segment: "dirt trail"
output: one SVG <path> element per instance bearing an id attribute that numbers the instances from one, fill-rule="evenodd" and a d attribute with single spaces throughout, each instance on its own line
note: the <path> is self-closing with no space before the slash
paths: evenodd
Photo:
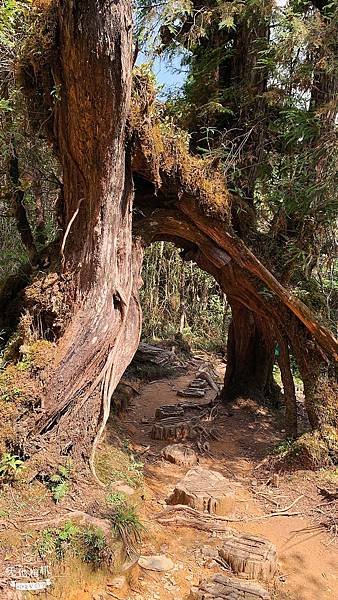
<path id="1" fill-rule="evenodd" d="M 236 529 L 265 536 L 277 545 L 279 559 L 279 572 L 276 579 L 276 598 L 294 600 L 336 600 L 338 596 L 338 560 L 337 547 L 329 534 L 318 527 L 312 518 L 304 514 L 324 500 L 318 494 L 312 475 L 304 472 L 280 476 L 278 488 L 266 485 L 272 474 L 256 468 L 270 449 L 284 437 L 270 411 L 258 408 L 253 404 L 242 401 L 230 410 L 222 406 L 215 422 L 221 441 L 210 440 L 210 456 L 200 456 L 200 466 L 212 468 L 240 484 L 234 516 L 242 518 L 254 515 L 260 516 L 274 511 L 276 506 L 285 507 L 303 495 L 292 510 L 300 515 L 269 518 L 259 521 L 228 524 Z M 165 500 L 177 481 L 183 477 L 188 468 L 179 467 L 161 459 L 161 450 L 168 443 L 150 439 L 150 432 L 156 408 L 163 405 L 174 404 L 182 400 L 177 397 L 176 390 L 184 387 L 194 379 L 194 370 L 176 379 L 158 381 L 145 385 L 128 411 L 121 420 L 121 424 L 136 451 L 142 446 L 149 446 L 149 450 L 142 456 L 145 466 L 145 500 L 142 514 L 148 530 L 141 548 L 142 554 L 165 554 L 175 562 L 174 569 L 164 574 L 141 570 L 140 589 L 130 594 L 130 600 L 186 600 L 192 585 L 198 583 L 201 578 L 208 578 L 215 572 L 222 572 L 220 567 L 208 567 L 202 559 L 200 550 L 204 545 L 213 546 L 220 545 L 221 541 L 210 534 L 191 528 L 160 526 L 154 518 L 155 514 L 162 511 L 166 505 Z M 210 390 L 202 402 L 212 399 L 216 393 Z"/>

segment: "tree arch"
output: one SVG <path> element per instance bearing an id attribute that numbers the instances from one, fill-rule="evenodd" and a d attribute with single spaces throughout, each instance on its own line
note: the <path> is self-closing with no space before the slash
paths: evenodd
<path id="1" fill-rule="evenodd" d="M 306 405 L 312 428 L 322 429 L 338 423 L 333 366 L 337 356 L 337 343 L 332 334 L 316 320 L 313 314 L 282 285 L 267 265 L 235 233 L 232 218 L 237 200 L 230 196 L 222 175 L 211 161 L 204 161 L 189 154 L 187 144 L 178 131 L 157 121 L 153 110 L 154 93 L 139 76 L 134 78 L 134 101 L 130 109 L 132 61 L 131 8 L 128 0 L 89 0 L 85 3 L 75 0 L 55 4 L 53 16 L 56 34 L 51 61 L 37 63 L 34 51 L 24 67 L 31 86 L 25 93 L 32 94 L 32 79 L 39 104 L 52 98 L 51 89 L 60 89 L 60 100 L 52 108 L 49 104 L 40 125 L 45 122 L 63 171 L 63 189 L 57 209 L 61 232 L 60 238 L 48 249 L 51 268 L 34 274 L 26 292 L 25 305 L 33 319 L 37 314 L 48 320 L 48 328 L 62 315 L 62 327 L 56 330 L 55 357 L 44 378 L 45 404 L 42 415 L 34 425 L 25 443 L 30 454 L 42 449 L 41 437 L 61 454 L 71 454 L 79 460 L 92 458 L 96 442 L 106 422 L 114 389 L 137 348 L 141 327 L 141 314 L 138 298 L 142 252 L 138 237 L 150 240 L 170 239 L 182 244 L 202 268 L 213 274 L 229 298 L 233 311 L 228 353 L 229 359 L 223 396 L 229 398 L 240 393 L 264 395 L 271 384 L 271 356 L 276 342 L 280 342 L 282 373 L 288 393 L 288 410 L 295 420 L 288 352 L 290 347 L 296 356 L 305 386 Z M 56 316 L 55 297 L 61 298 Z M 327 394 L 323 400 L 323 384 Z"/>
<path id="2" fill-rule="evenodd" d="M 202 162 L 200 171 L 193 182 L 186 178 L 187 158 L 175 142 L 170 147 L 170 140 L 166 139 L 162 152 L 155 151 L 148 140 L 157 139 L 149 122 L 136 132 L 133 168 L 135 185 L 135 206 L 141 217 L 135 217 L 135 231 L 148 242 L 167 238 L 184 248 L 199 266 L 214 276 L 227 296 L 232 308 L 232 319 L 228 342 L 228 362 L 222 396 L 225 400 L 241 395 L 261 398 L 273 392 L 272 368 L 276 343 L 281 347 L 280 365 L 285 392 L 287 433 L 291 436 L 297 435 L 297 416 L 294 385 L 291 374 L 289 348 L 293 352 L 299 366 L 304 385 L 307 412 L 312 428 L 319 429 L 337 425 L 336 388 L 333 366 L 337 358 L 337 343 L 330 331 L 319 324 L 309 309 L 286 289 L 233 231 L 231 223 L 231 200 L 224 188 L 222 205 L 215 203 L 215 196 L 221 193 L 218 176 L 208 175 L 213 185 L 205 186 Z M 330 391 L 325 400 L 319 401 L 319 396 L 324 380 Z M 175 161 L 168 160 L 169 152 L 175 157 Z"/>

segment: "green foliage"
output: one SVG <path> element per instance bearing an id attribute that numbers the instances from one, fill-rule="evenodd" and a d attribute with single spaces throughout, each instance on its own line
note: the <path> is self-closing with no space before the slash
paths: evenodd
<path id="1" fill-rule="evenodd" d="M 143 463 L 136 461 L 132 457 L 131 461 L 126 470 L 112 469 L 111 472 L 111 478 L 114 480 L 120 480 L 125 481 L 129 486 L 136 487 L 140 486 L 143 480 Z"/>
<path id="2" fill-rule="evenodd" d="M 71 521 L 67 521 L 61 528 L 49 528 L 44 530 L 35 545 L 35 549 L 41 559 L 46 560 L 54 560 L 63 561 L 68 553 L 79 557 L 83 562 L 91 564 L 93 568 L 97 568 L 107 561 L 110 555 L 109 549 L 103 531 L 98 527 L 89 526 L 87 527 L 80 527 Z"/>
<path id="3" fill-rule="evenodd" d="M 60 465 L 58 468 L 56 473 L 52 475 L 48 478 L 47 486 L 51 490 L 53 499 L 57 505 L 68 493 L 70 489 L 70 483 L 71 477 L 72 465 L 71 461 L 67 461 L 66 465 Z"/>
<path id="4" fill-rule="evenodd" d="M 108 506 L 112 509 L 109 515 L 114 533 L 122 538 L 127 547 L 139 540 L 144 527 L 136 511 L 135 506 L 129 504 L 126 495 L 120 492 L 113 492 L 108 495 L 106 499 Z"/>
<path id="5" fill-rule="evenodd" d="M 83 562 L 89 563 L 96 569 L 109 559 L 109 550 L 104 533 L 99 527 L 88 527 L 81 531 L 80 538 L 80 542 L 82 551 L 81 555 Z"/>
<path id="6" fill-rule="evenodd" d="M 120 506 L 125 504 L 127 499 L 126 495 L 122 492 L 117 492 L 110 493 L 107 497 L 107 503 L 111 506 L 115 508 L 120 507 Z"/>
<path id="7" fill-rule="evenodd" d="M 282 458 L 288 454 L 293 448 L 294 450 L 294 440 L 290 439 L 286 439 L 279 443 L 277 445 L 273 450 L 272 453 L 276 455 L 281 458 Z"/>
<path id="8" fill-rule="evenodd" d="M 55 205 L 60 188 L 57 163 L 50 147 L 43 138 L 41 127 L 36 133 L 30 126 L 39 111 L 39 106 L 32 111 L 23 92 L 22 73 L 29 73 L 28 58 L 30 51 L 34 66 L 34 82 L 38 88 L 37 66 L 40 59 L 45 53 L 45 47 L 40 32 L 42 26 L 38 24 L 40 17 L 40 10 L 36 4 L 28 1 L 7 0 L 0 5 L 0 62 L 1 66 L 0 85 L 0 184 L 2 192 L 0 198 L 0 283 L 10 275 L 25 269 L 28 258 L 17 229 L 13 207 L 13 195 L 18 189 L 24 193 L 24 205 L 38 252 L 49 242 L 54 239 L 56 234 L 55 215 Z M 16 149 L 19 163 L 19 183 L 12 182 L 9 170 L 10 161 Z M 33 49 L 30 41 L 34 36 L 39 38 L 37 47 Z M 55 90 L 53 100 L 57 100 L 58 90 Z M 47 17 L 42 19 L 47 30 Z M 51 116 L 50 110 L 46 118 L 48 123 Z M 24 61 L 26 67 L 21 69 Z M 39 212 L 39 224 L 37 217 Z"/>
<path id="9" fill-rule="evenodd" d="M 229 319 L 229 307 L 218 285 L 212 277 L 201 270 L 191 261 L 182 261 L 180 250 L 170 243 L 158 242 L 146 249 L 142 274 L 144 283 L 140 293 L 143 310 L 143 335 L 146 340 L 163 339 L 169 339 L 178 345 L 185 341 L 192 346 L 199 348 L 217 349 L 224 348 L 226 341 L 226 332 Z"/>
<path id="10" fill-rule="evenodd" d="M 141 533 L 144 528 L 136 512 L 136 508 L 130 505 L 122 504 L 116 510 L 113 516 L 111 517 L 113 530 L 120 535 L 123 540 L 132 541 L 136 540 L 137 541 L 139 540 Z"/>
<path id="11" fill-rule="evenodd" d="M 111 507 L 112 511 L 109 516 L 112 523 L 112 527 L 115 534 L 120 536 L 127 546 L 139 540 L 141 533 L 144 528 L 141 522 L 134 506 L 128 503 L 125 495 L 118 492 L 107 495 L 107 504 Z"/>
<path id="12" fill-rule="evenodd" d="M 2 483 L 14 480 L 16 476 L 20 473 L 23 468 L 23 461 L 16 455 L 12 454 L 8 452 L 4 452 L 0 460 L 0 483 Z"/>
<path id="13" fill-rule="evenodd" d="M 41 536 L 36 545 L 36 550 L 41 559 L 51 558 L 51 559 L 55 558 L 58 560 L 63 560 L 67 551 L 73 545 L 79 534 L 79 529 L 72 521 L 68 521 L 60 529 L 49 528 L 43 531 Z"/>
<path id="14" fill-rule="evenodd" d="M 262 257 L 291 288 L 335 330 L 337 319 L 337 310 L 332 271 L 337 272 L 337 266 L 332 266 L 336 250 L 337 215 L 338 207 L 336 190 L 338 157 L 335 125 L 337 112 L 336 93 L 337 68 L 338 6 L 334 1 L 315 5 L 307 0 L 290 0 L 282 5 L 265 0 L 236 0 L 230 3 L 207 0 L 197 7 L 193 3 L 187 11 L 184 1 L 150 8 L 150 2 L 142 3 L 140 20 L 147 20 L 149 29 L 157 21 L 152 40 L 158 50 L 181 58 L 188 75 L 184 87 L 177 96 L 170 94 L 166 108 L 169 116 L 180 126 L 189 130 L 192 135 L 190 145 L 192 151 L 212 157 L 224 170 L 230 190 L 255 212 L 248 235 L 252 241 L 258 234 L 265 233 Z M 151 306 L 148 318 L 145 298 L 146 328 L 147 336 L 153 337 L 157 330 L 164 332 L 167 323 L 175 322 L 173 329 L 177 331 L 177 317 L 160 322 L 163 309 Z M 327 284 L 323 282 L 330 279 L 330 292 L 326 294 Z M 246 216 L 243 211 L 238 217 L 242 222 Z"/>

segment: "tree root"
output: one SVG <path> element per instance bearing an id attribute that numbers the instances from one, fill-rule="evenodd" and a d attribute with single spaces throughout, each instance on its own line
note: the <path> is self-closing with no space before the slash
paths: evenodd
<path id="1" fill-rule="evenodd" d="M 168 507 L 165 511 L 155 516 L 156 520 L 161 524 L 166 525 L 177 525 L 191 527 L 207 531 L 217 531 L 232 534 L 234 531 L 227 527 L 227 523 L 246 522 L 253 522 L 275 517 L 290 516 L 298 516 L 301 512 L 288 512 L 303 496 L 302 494 L 287 507 L 279 509 L 271 513 L 259 516 L 255 516 L 243 518 L 215 516 L 208 513 L 202 513 L 190 507 L 183 505 L 176 505 Z"/>
<path id="2" fill-rule="evenodd" d="M 6 519 L 6 525 L 11 524 L 18 530 L 20 524 L 24 525 L 28 522 L 34 524 L 35 529 L 43 529 L 50 526 L 56 526 L 65 521 L 73 519 L 80 523 L 80 524 L 93 526 L 101 529 L 107 539 L 112 539 L 112 526 L 110 521 L 106 519 L 95 517 L 81 510 L 65 507 L 70 512 L 57 515 L 52 519 L 40 518 L 34 518 L 27 520 L 27 518 L 15 521 L 17 523 L 10 522 Z"/>

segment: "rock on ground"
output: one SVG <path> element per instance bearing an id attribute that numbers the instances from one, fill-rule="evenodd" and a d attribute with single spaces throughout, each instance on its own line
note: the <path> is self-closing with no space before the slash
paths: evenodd
<path id="1" fill-rule="evenodd" d="M 153 555 L 149 556 L 140 556 L 138 563 L 143 569 L 161 572 L 163 571 L 167 571 L 171 570 L 174 566 L 174 564 L 172 560 L 164 555 Z"/>

